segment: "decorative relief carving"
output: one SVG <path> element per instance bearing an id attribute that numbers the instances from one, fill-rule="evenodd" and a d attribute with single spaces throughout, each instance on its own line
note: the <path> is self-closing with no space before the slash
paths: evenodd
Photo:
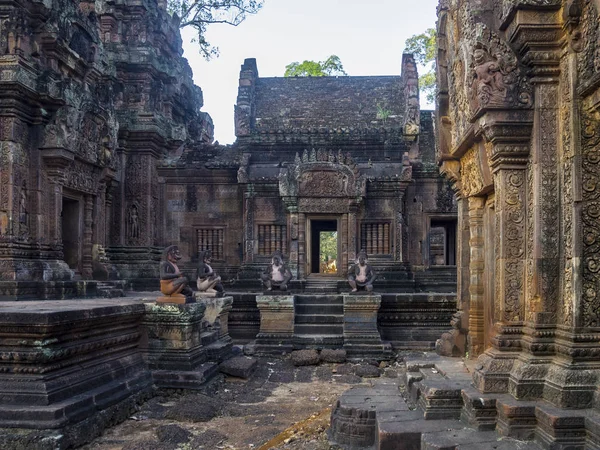
<path id="1" fill-rule="evenodd" d="M 568 58 L 564 57 L 561 62 L 560 88 L 562 93 L 560 110 L 562 153 L 563 157 L 562 168 L 562 190 L 563 194 L 562 223 L 562 230 L 564 246 L 564 252 L 563 297 L 561 315 L 562 322 L 569 326 L 573 326 L 573 250 L 574 246 L 573 233 L 573 216 L 574 206 L 572 173 L 573 169 L 573 153 L 571 137 L 571 109 L 572 111 L 570 72 Z"/>
<path id="2" fill-rule="evenodd" d="M 338 214 L 347 213 L 349 209 L 349 200 L 345 198 L 300 198 L 298 204 L 298 208 L 300 212 L 313 213 L 329 213 Z"/>
<path id="3" fill-rule="evenodd" d="M 525 235 L 525 207 L 524 202 L 525 192 L 525 170 L 503 170 L 499 173 L 498 194 L 501 204 L 500 212 L 504 225 L 501 248 L 501 257 L 503 261 L 503 282 L 504 292 L 500 291 L 504 301 L 504 309 L 500 317 L 509 322 L 523 320 L 523 282 Z"/>
<path id="4" fill-rule="evenodd" d="M 462 192 L 465 197 L 475 195 L 483 189 L 484 185 L 479 158 L 479 153 L 476 147 L 469 149 L 461 159 L 461 181 Z"/>
<path id="5" fill-rule="evenodd" d="M 555 323 L 557 310 L 558 292 L 559 261 L 557 253 L 559 246 L 559 207 L 557 159 L 557 136 L 558 121 L 556 105 L 558 104 L 558 87 L 554 85 L 540 86 L 540 156 L 541 186 L 537 186 L 541 197 L 541 238 L 542 254 L 541 279 L 541 293 L 544 303 L 544 312 L 550 313 L 550 320 Z"/>
<path id="6" fill-rule="evenodd" d="M 581 18 L 581 28 L 582 43 L 580 44 L 583 49 L 578 60 L 578 71 L 582 80 L 587 80 L 600 71 L 600 17 L 597 9 L 594 0 L 585 0 L 583 3 L 583 10 Z"/>
<path id="7" fill-rule="evenodd" d="M 581 118 L 582 134 L 582 197 L 583 202 L 582 215 L 583 253 L 583 265 L 582 314 L 582 325 L 586 327 L 600 327 L 600 118 L 584 111 Z"/>
<path id="8" fill-rule="evenodd" d="M 515 55 L 505 42 L 483 24 L 479 23 L 474 26 L 471 38 L 474 45 L 473 58 L 470 73 L 471 80 L 470 87 L 470 99 L 471 113 L 475 114 L 483 108 L 515 108 L 532 107 L 532 90 L 526 77 L 522 75 Z"/>
<path id="9" fill-rule="evenodd" d="M 73 161 L 67 172 L 64 185 L 69 188 L 79 191 L 91 194 L 96 194 L 98 189 L 98 175 L 94 171 L 94 167 L 79 161 Z"/>

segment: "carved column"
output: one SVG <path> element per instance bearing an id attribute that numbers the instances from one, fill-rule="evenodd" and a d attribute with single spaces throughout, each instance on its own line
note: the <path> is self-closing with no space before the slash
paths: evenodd
<path id="1" fill-rule="evenodd" d="M 457 308 L 461 311 L 468 317 L 470 308 L 470 253 L 468 244 L 470 237 L 470 224 L 468 218 L 469 214 L 468 209 L 468 200 L 458 195 L 457 202 L 458 215 L 457 258 Z"/>
<path id="2" fill-rule="evenodd" d="M 475 357 L 481 354 L 484 349 L 484 307 L 483 303 L 484 293 L 484 239 L 483 220 L 485 197 L 468 197 L 469 228 L 470 234 L 469 240 L 470 256 L 469 272 L 470 276 L 469 287 L 469 312 L 468 318 L 469 327 L 468 342 L 469 356 Z"/>
<path id="3" fill-rule="evenodd" d="M 298 216 L 298 279 L 306 279 L 306 215 L 303 213 L 299 213 Z"/>
<path id="4" fill-rule="evenodd" d="M 512 120 L 505 121 L 503 113 L 489 113 L 481 119 L 486 139 L 491 145 L 489 157 L 494 179 L 496 225 L 495 304 L 494 316 L 497 321 L 495 325 L 494 336 L 491 340 L 492 347 L 487 349 L 479 358 L 473 377 L 475 385 L 481 392 L 507 392 L 510 374 L 520 350 L 525 312 L 526 229 L 527 223 L 527 166 L 532 117 L 531 110 L 513 112 Z"/>
<path id="5" fill-rule="evenodd" d="M 351 205 L 348 215 L 348 259 L 350 263 L 356 260 L 357 251 L 361 249 L 357 249 L 357 219 L 358 205 Z"/>
<path id="6" fill-rule="evenodd" d="M 248 183 L 246 192 L 244 194 L 244 246 L 244 263 L 251 263 L 253 260 L 255 244 L 254 237 L 254 194 L 252 185 Z"/>
<path id="7" fill-rule="evenodd" d="M 348 238 L 347 240 L 348 232 L 348 214 L 343 214 L 341 221 L 341 232 L 340 236 L 341 240 L 341 265 L 338 266 L 338 273 L 343 274 L 345 277 L 347 274 L 349 265 L 348 250 Z"/>
<path id="8" fill-rule="evenodd" d="M 84 278 L 88 279 L 92 278 L 92 240 L 93 208 L 93 197 L 90 195 L 85 195 L 84 200 L 84 224 L 83 237 L 82 260 L 82 274 Z"/>

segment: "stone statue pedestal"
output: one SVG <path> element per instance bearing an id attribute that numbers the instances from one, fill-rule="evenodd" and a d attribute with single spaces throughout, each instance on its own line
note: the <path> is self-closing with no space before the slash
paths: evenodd
<path id="1" fill-rule="evenodd" d="M 257 305 L 260 312 L 260 330 L 256 340 L 255 349 L 256 353 L 269 354 L 280 354 L 283 352 L 289 352 L 293 350 L 294 323 L 295 314 L 294 301 L 294 295 L 281 295 L 270 294 L 256 296 Z"/>
<path id="2" fill-rule="evenodd" d="M 154 384 L 162 388 L 198 389 L 208 380 L 217 373 L 217 364 L 231 348 L 231 340 L 227 332 L 222 333 L 220 327 L 213 324 L 228 314 L 227 305 L 232 306 L 232 297 L 223 297 L 221 309 L 215 314 L 217 308 L 209 307 L 211 313 L 216 315 L 212 325 L 204 318 L 208 306 L 203 302 L 188 304 L 159 304 L 149 303 L 145 304 L 146 312 L 141 325 L 140 349 L 152 374 Z"/>
<path id="3" fill-rule="evenodd" d="M 187 297 L 181 294 L 174 294 L 172 295 L 165 295 L 157 298 L 156 303 L 159 304 L 190 304 L 195 303 L 195 299 L 191 297 Z"/>
<path id="4" fill-rule="evenodd" d="M 209 360 L 222 361 L 225 355 L 230 352 L 232 345 L 232 340 L 229 335 L 228 328 L 229 312 L 231 311 L 233 303 L 233 296 L 215 297 L 212 296 L 208 297 L 196 295 L 197 302 L 205 305 L 205 309 L 203 323 L 207 330 L 211 330 L 216 332 L 218 337 L 218 341 L 207 347 Z"/>
<path id="5" fill-rule="evenodd" d="M 343 329 L 344 347 L 349 357 L 362 357 L 389 358 L 391 355 L 391 345 L 382 341 L 377 325 L 377 317 L 381 302 L 381 295 L 362 293 L 357 293 L 347 294 L 343 296 L 343 304 L 344 316 Z"/>

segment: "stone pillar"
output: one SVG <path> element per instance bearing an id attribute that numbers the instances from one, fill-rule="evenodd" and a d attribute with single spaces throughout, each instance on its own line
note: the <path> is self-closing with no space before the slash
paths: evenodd
<path id="1" fill-rule="evenodd" d="M 381 305 L 381 295 L 361 295 L 352 294 L 343 296 L 343 303 L 344 319 L 343 326 L 344 348 L 349 356 L 354 357 L 369 357 L 382 358 L 389 357 L 391 353 L 391 345 L 383 343 L 377 325 L 378 312 Z"/>
<path id="2" fill-rule="evenodd" d="M 85 279 L 92 279 L 92 245 L 93 203 L 91 195 L 84 195 L 84 223 L 82 249 L 82 274 Z"/>
<path id="3" fill-rule="evenodd" d="M 295 315 L 294 296 L 290 295 L 263 295 L 256 298 L 257 305 L 260 312 L 260 331 L 257 336 L 255 348 L 258 353 L 271 354 L 280 354 L 283 352 L 289 352 L 293 350 L 293 342 Z"/>
<path id="4" fill-rule="evenodd" d="M 357 219 L 358 205 L 351 205 L 348 215 L 348 259 L 349 263 L 353 263 L 356 259 L 357 253 L 360 249 L 357 248 Z"/>
<path id="5" fill-rule="evenodd" d="M 490 346 L 478 359 L 473 378 L 475 386 L 482 392 L 507 392 L 510 374 L 521 348 L 525 315 L 526 234 L 527 220 L 527 167 L 532 119 L 532 111 L 522 111 L 506 122 L 502 113 L 489 113 L 480 120 L 485 124 L 484 133 L 489 145 L 488 156 L 494 177 L 496 228 L 495 253 L 496 251 L 494 317 L 496 321 Z"/>
<path id="6" fill-rule="evenodd" d="M 350 262 L 348 256 L 348 225 L 348 214 L 343 214 L 341 220 L 341 231 L 340 235 L 341 249 L 341 264 L 338 265 L 338 273 L 346 277 L 348 273 L 349 264 Z"/>
<path id="7" fill-rule="evenodd" d="M 468 349 L 470 357 L 477 357 L 485 350 L 484 345 L 484 307 L 483 302 L 485 285 L 484 276 L 484 237 L 483 220 L 485 197 L 468 197 L 469 228 L 470 233 L 469 242 L 469 247 L 470 251 L 469 262 L 469 272 L 470 276 L 469 285 L 469 306 L 468 325 L 469 329 L 468 340 Z"/>
<path id="8" fill-rule="evenodd" d="M 469 317 L 470 301 L 470 296 L 469 292 L 470 286 L 470 252 L 468 244 L 470 236 L 470 232 L 468 216 L 468 199 L 458 196 L 457 201 L 458 219 L 457 242 L 457 308 L 464 313 L 465 317 Z"/>
<path id="9" fill-rule="evenodd" d="M 254 254 L 255 243 L 254 238 L 254 197 L 253 186 L 248 183 L 246 192 L 244 192 L 244 207 L 243 211 L 244 217 L 244 258 L 243 263 L 252 263 Z"/>
<path id="10" fill-rule="evenodd" d="M 300 280 L 306 278 L 306 215 L 303 213 L 299 213 L 298 216 L 298 279 Z"/>

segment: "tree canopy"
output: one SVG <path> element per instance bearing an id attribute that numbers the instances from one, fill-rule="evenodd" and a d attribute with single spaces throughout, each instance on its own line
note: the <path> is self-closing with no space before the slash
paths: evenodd
<path id="1" fill-rule="evenodd" d="M 219 55 L 218 47 L 214 46 L 207 41 L 206 36 L 207 26 L 211 24 L 225 24 L 237 26 L 245 20 L 249 15 L 256 14 L 262 7 L 264 0 L 168 0 L 168 11 L 172 14 L 176 14 L 181 18 L 180 27 L 192 26 L 198 32 L 197 41 L 200 47 L 200 52 L 206 60 Z"/>
<path id="2" fill-rule="evenodd" d="M 306 60 L 301 63 L 297 62 L 292 62 L 285 67 L 284 77 L 292 77 L 299 76 L 303 77 L 308 76 L 313 76 L 317 77 L 324 76 L 333 76 L 342 75 L 346 76 L 347 74 L 343 68 L 343 66 L 339 57 L 335 55 L 331 55 L 324 61 L 320 61 L 318 62 Z"/>
<path id="3" fill-rule="evenodd" d="M 436 29 L 430 28 L 423 33 L 414 35 L 406 40 L 405 45 L 405 52 L 412 53 L 417 63 L 425 67 L 426 71 L 419 78 L 419 84 L 420 88 L 426 95 L 427 101 L 431 103 L 435 103 L 436 85 L 436 68 L 435 64 L 436 50 Z"/>

